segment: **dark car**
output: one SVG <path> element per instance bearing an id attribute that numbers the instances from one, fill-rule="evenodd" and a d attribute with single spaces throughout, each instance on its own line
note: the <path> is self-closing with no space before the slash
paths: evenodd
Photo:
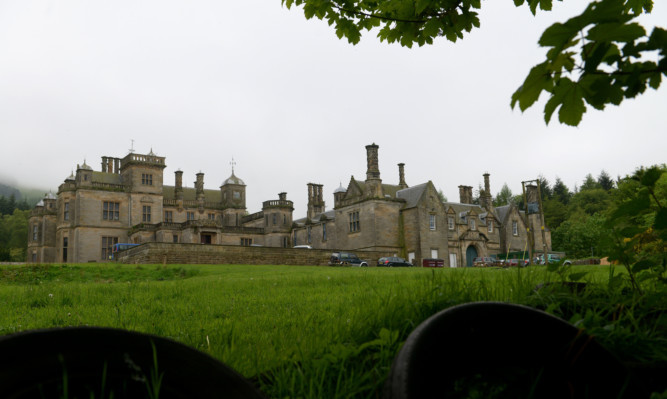
<path id="1" fill-rule="evenodd" d="M 505 266 L 519 266 L 523 267 L 527 266 L 529 262 L 528 261 L 527 259 L 509 259 L 505 262 Z"/>
<path id="2" fill-rule="evenodd" d="M 330 255 L 329 265 L 348 265 L 364 267 L 368 267 L 368 262 L 357 257 L 354 253 L 340 252 L 335 252 Z"/>
<path id="3" fill-rule="evenodd" d="M 405 260 L 405 259 L 398 257 L 383 257 L 378 260 L 377 265 L 378 266 L 394 267 L 395 266 L 414 266 L 410 262 Z"/>

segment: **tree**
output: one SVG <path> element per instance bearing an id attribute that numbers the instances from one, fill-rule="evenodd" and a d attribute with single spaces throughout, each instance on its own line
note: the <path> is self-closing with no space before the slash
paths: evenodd
<path id="1" fill-rule="evenodd" d="M 562 181 L 559 177 L 557 177 L 553 187 L 553 198 L 558 201 L 567 206 L 572 195 L 568 188 Z"/>
<path id="2" fill-rule="evenodd" d="M 575 126 L 580 123 L 587 104 L 601 111 L 608 104 L 618 105 L 626 98 L 632 98 L 644 92 L 648 86 L 656 90 L 660 86 L 662 75 L 667 76 L 667 31 L 656 26 L 650 34 L 635 20 L 643 13 L 650 13 L 654 0 L 599 0 L 591 2 L 583 12 L 563 23 L 555 23 L 544 31 L 538 43 L 548 49 L 545 61 L 533 67 L 522 84 L 511 97 L 511 107 L 518 105 L 522 112 L 536 103 L 543 91 L 549 98 L 544 107 L 545 122 L 548 123 L 557 109 L 560 123 Z M 377 28 L 380 41 L 397 42 L 404 46 L 432 44 L 435 38 L 442 37 L 454 42 L 464 37 L 464 33 L 480 26 L 477 10 L 481 8 L 482 0 L 280 0 L 288 8 L 302 5 L 307 19 L 315 17 L 335 26 L 337 36 L 355 44 L 359 42 L 362 31 Z M 513 0 L 516 6 L 528 5 L 533 15 L 539 9 L 547 11 L 552 9 L 552 0 Z M 642 55 L 657 53 L 657 61 L 647 61 Z"/>
<path id="3" fill-rule="evenodd" d="M 448 200 L 446 196 L 444 194 L 441 188 L 437 192 L 439 198 L 441 202 L 448 202 Z"/>
<path id="4" fill-rule="evenodd" d="M 598 189 L 602 188 L 598 182 L 594 179 L 590 173 L 588 174 L 587 174 L 580 188 L 580 191 Z"/>
<path id="5" fill-rule="evenodd" d="M 506 185 L 508 184 L 504 183 L 501 189 L 497 194 L 493 201 L 493 205 L 496 207 L 501 206 L 508 205 L 512 199 L 513 195 L 511 189 Z"/>
<path id="6" fill-rule="evenodd" d="M 614 187 L 614 182 L 612 178 L 608 175 L 606 171 L 602 170 L 597 180 L 598 183 L 604 190 L 609 191 Z"/>
<path id="7" fill-rule="evenodd" d="M 538 177 L 541 195 L 541 196 L 543 200 L 549 198 L 553 197 L 553 192 L 549 182 L 547 178 L 540 174 Z"/>
<path id="8" fill-rule="evenodd" d="M 600 255 L 601 248 L 604 246 L 603 241 L 605 230 L 604 224 L 606 219 L 602 216 L 597 214 L 592 216 L 585 216 L 577 218 L 571 218 L 565 221 L 556 229 L 552 233 L 552 239 L 553 247 L 566 252 L 569 257 L 581 258 L 590 256 Z"/>
<path id="9" fill-rule="evenodd" d="M 591 216 L 605 211 L 610 206 L 611 202 L 609 194 L 601 188 L 595 188 L 583 190 L 573 196 L 569 204 L 569 218 L 571 219 L 577 211 L 581 211 L 586 215 Z"/>

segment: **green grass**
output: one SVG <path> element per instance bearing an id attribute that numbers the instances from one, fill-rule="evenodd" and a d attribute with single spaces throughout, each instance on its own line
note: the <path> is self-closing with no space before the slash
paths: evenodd
<path id="1" fill-rule="evenodd" d="M 449 306 L 472 301 L 499 301 L 521 303 L 548 311 L 594 333 L 607 346 L 626 361 L 664 362 L 667 357 L 667 329 L 665 289 L 653 286 L 642 298 L 622 290 L 623 286 L 609 285 L 609 268 L 602 266 L 575 266 L 572 270 L 589 272 L 584 278 L 590 285 L 584 294 L 576 295 L 560 290 L 534 290 L 536 285 L 563 278 L 541 267 L 493 269 L 351 268 L 238 265 L 101 265 L 84 264 L 61 266 L 0 266 L 0 335 L 39 328 L 85 325 L 116 327 L 169 337 L 212 355 L 253 380 L 271 397 L 376 397 L 401 343 L 416 326 L 431 315 Z"/>

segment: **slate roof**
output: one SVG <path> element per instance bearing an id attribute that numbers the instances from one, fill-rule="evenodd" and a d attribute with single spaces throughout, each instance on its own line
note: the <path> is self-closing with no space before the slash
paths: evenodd
<path id="1" fill-rule="evenodd" d="M 111 184 L 122 185 L 121 175 L 116 173 L 109 173 L 103 172 L 93 171 L 92 176 L 92 182 Z"/>
<path id="2" fill-rule="evenodd" d="M 311 220 L 311 222 L 316 223 L 318 223 L 325 220 L 321 217 L 324 216 L 327 221 L 335 220 L 335 210 L 331 210 L 315 215 Z M 293 222 L 297 224 L 297 225 L 302 226 L 306 224 L 307 218 L 301 218 Z"/>
<path id="3" fill-rule="evenodd" d="M 505 206 L 500 206 L 495 208 L 496 213 L 500 221 L 504 223 L 506 217 L 509 212 L 511 205 L 503 205 Z"/>
<path id="4" fill-rule="evenodd" d="M 423 183 L 418 185 L 397 191 L 395 197 L 400 199 L 404 199 L 406 203 L 404 209 L 407 209 L 416 207 L 424 192 L 428 183 Z"/>
<path id="5" fill-rule="evenodd" d="M 210 202 L 221 203 L 222 199 L 222 194 L 220 190 L 204 189 L 205 202 Z M 183 200 L 188 201 L 192 201 L 196 200 L 196 188 L 184 187 L 183 190 Z M 172 200 L 176 199 L 175 196 L 175 186 L 163 186 L 163 198 Z"/>

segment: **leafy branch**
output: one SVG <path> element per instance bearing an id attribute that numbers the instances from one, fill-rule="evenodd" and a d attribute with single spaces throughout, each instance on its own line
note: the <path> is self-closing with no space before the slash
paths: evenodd
<path id="1" fill-rule="evenodd" d="M 633 98 L 642 93 L 649 87 L 656 89 L 660 86 L 662 75 L 667 75 L 667 31 L 657 26 L 649 36 L 643 27 L 633 20 L 643 11 L 649 12 L 652 8 L 652 2 L 648 0 L 604 0 L 591 3 L 583 13 L 563 23 L 556 23 L 545 30 L 538 43 L 542 46 L 549 48 L 545 61 L 532 68 L 523 84 L 512 96 L 511 107 L 517 104 L 523 112 L 535 103 L 543 91 L 551 95 L 544 108 L 545 123 L 549 123 L 554 112 L 558 109 L 559 122 L 574 126 L 580 123 L 587 104 L 601 111 L 608 104 L 618 105 L 626 98 Z M 654 54 L 658 60 L 649 60 Z M 571 51 L 577 47 L 579 51 Z"/>
<path id="2" fill-rule="evenodd" d="M 650 34 L 635 20 L 640 14 L 652 12 L 653 0 L 598 0 L 590 2 L 585 11 L 563 23 L 556 23 L 545 30 L 538 43 L 548 49 L 545 61 L 533 67 L 522 84 L 511 97 L 512 109 L 518 104 L 522 112 L 536 103 L 543 91 L 549 96 L 544 109 L 545 122 L 548 124 L 557 109 L 560 123 L 576 126 L 580 123 L 588 105 L 601 111 L 608 104 L 619 105 L 625 98 L 633 98 L 642 93 L 649 87 L 656 89 L 660 86 L 662 75 L 667 75 L 667 31 L 656 26 Z M 478 11 L 481 7 L 481 0 L 281 0 L 286 7 L 301 6 L 307 19 L 315 17 L 335 26 L 337 37 L 347 39 L 349 43 L 356 44 L 360 41 L 362 32 L 376 29 L 379 40 L 406 46 L 432 44 L 435 38 L 442 37 L 453 42 L 464 38 L 464 33 L 480 26 Z M 534 15 L 538 10 L 551 11 L 554 0 L 513 0 L 516 7 L 527 5 Z"/>

